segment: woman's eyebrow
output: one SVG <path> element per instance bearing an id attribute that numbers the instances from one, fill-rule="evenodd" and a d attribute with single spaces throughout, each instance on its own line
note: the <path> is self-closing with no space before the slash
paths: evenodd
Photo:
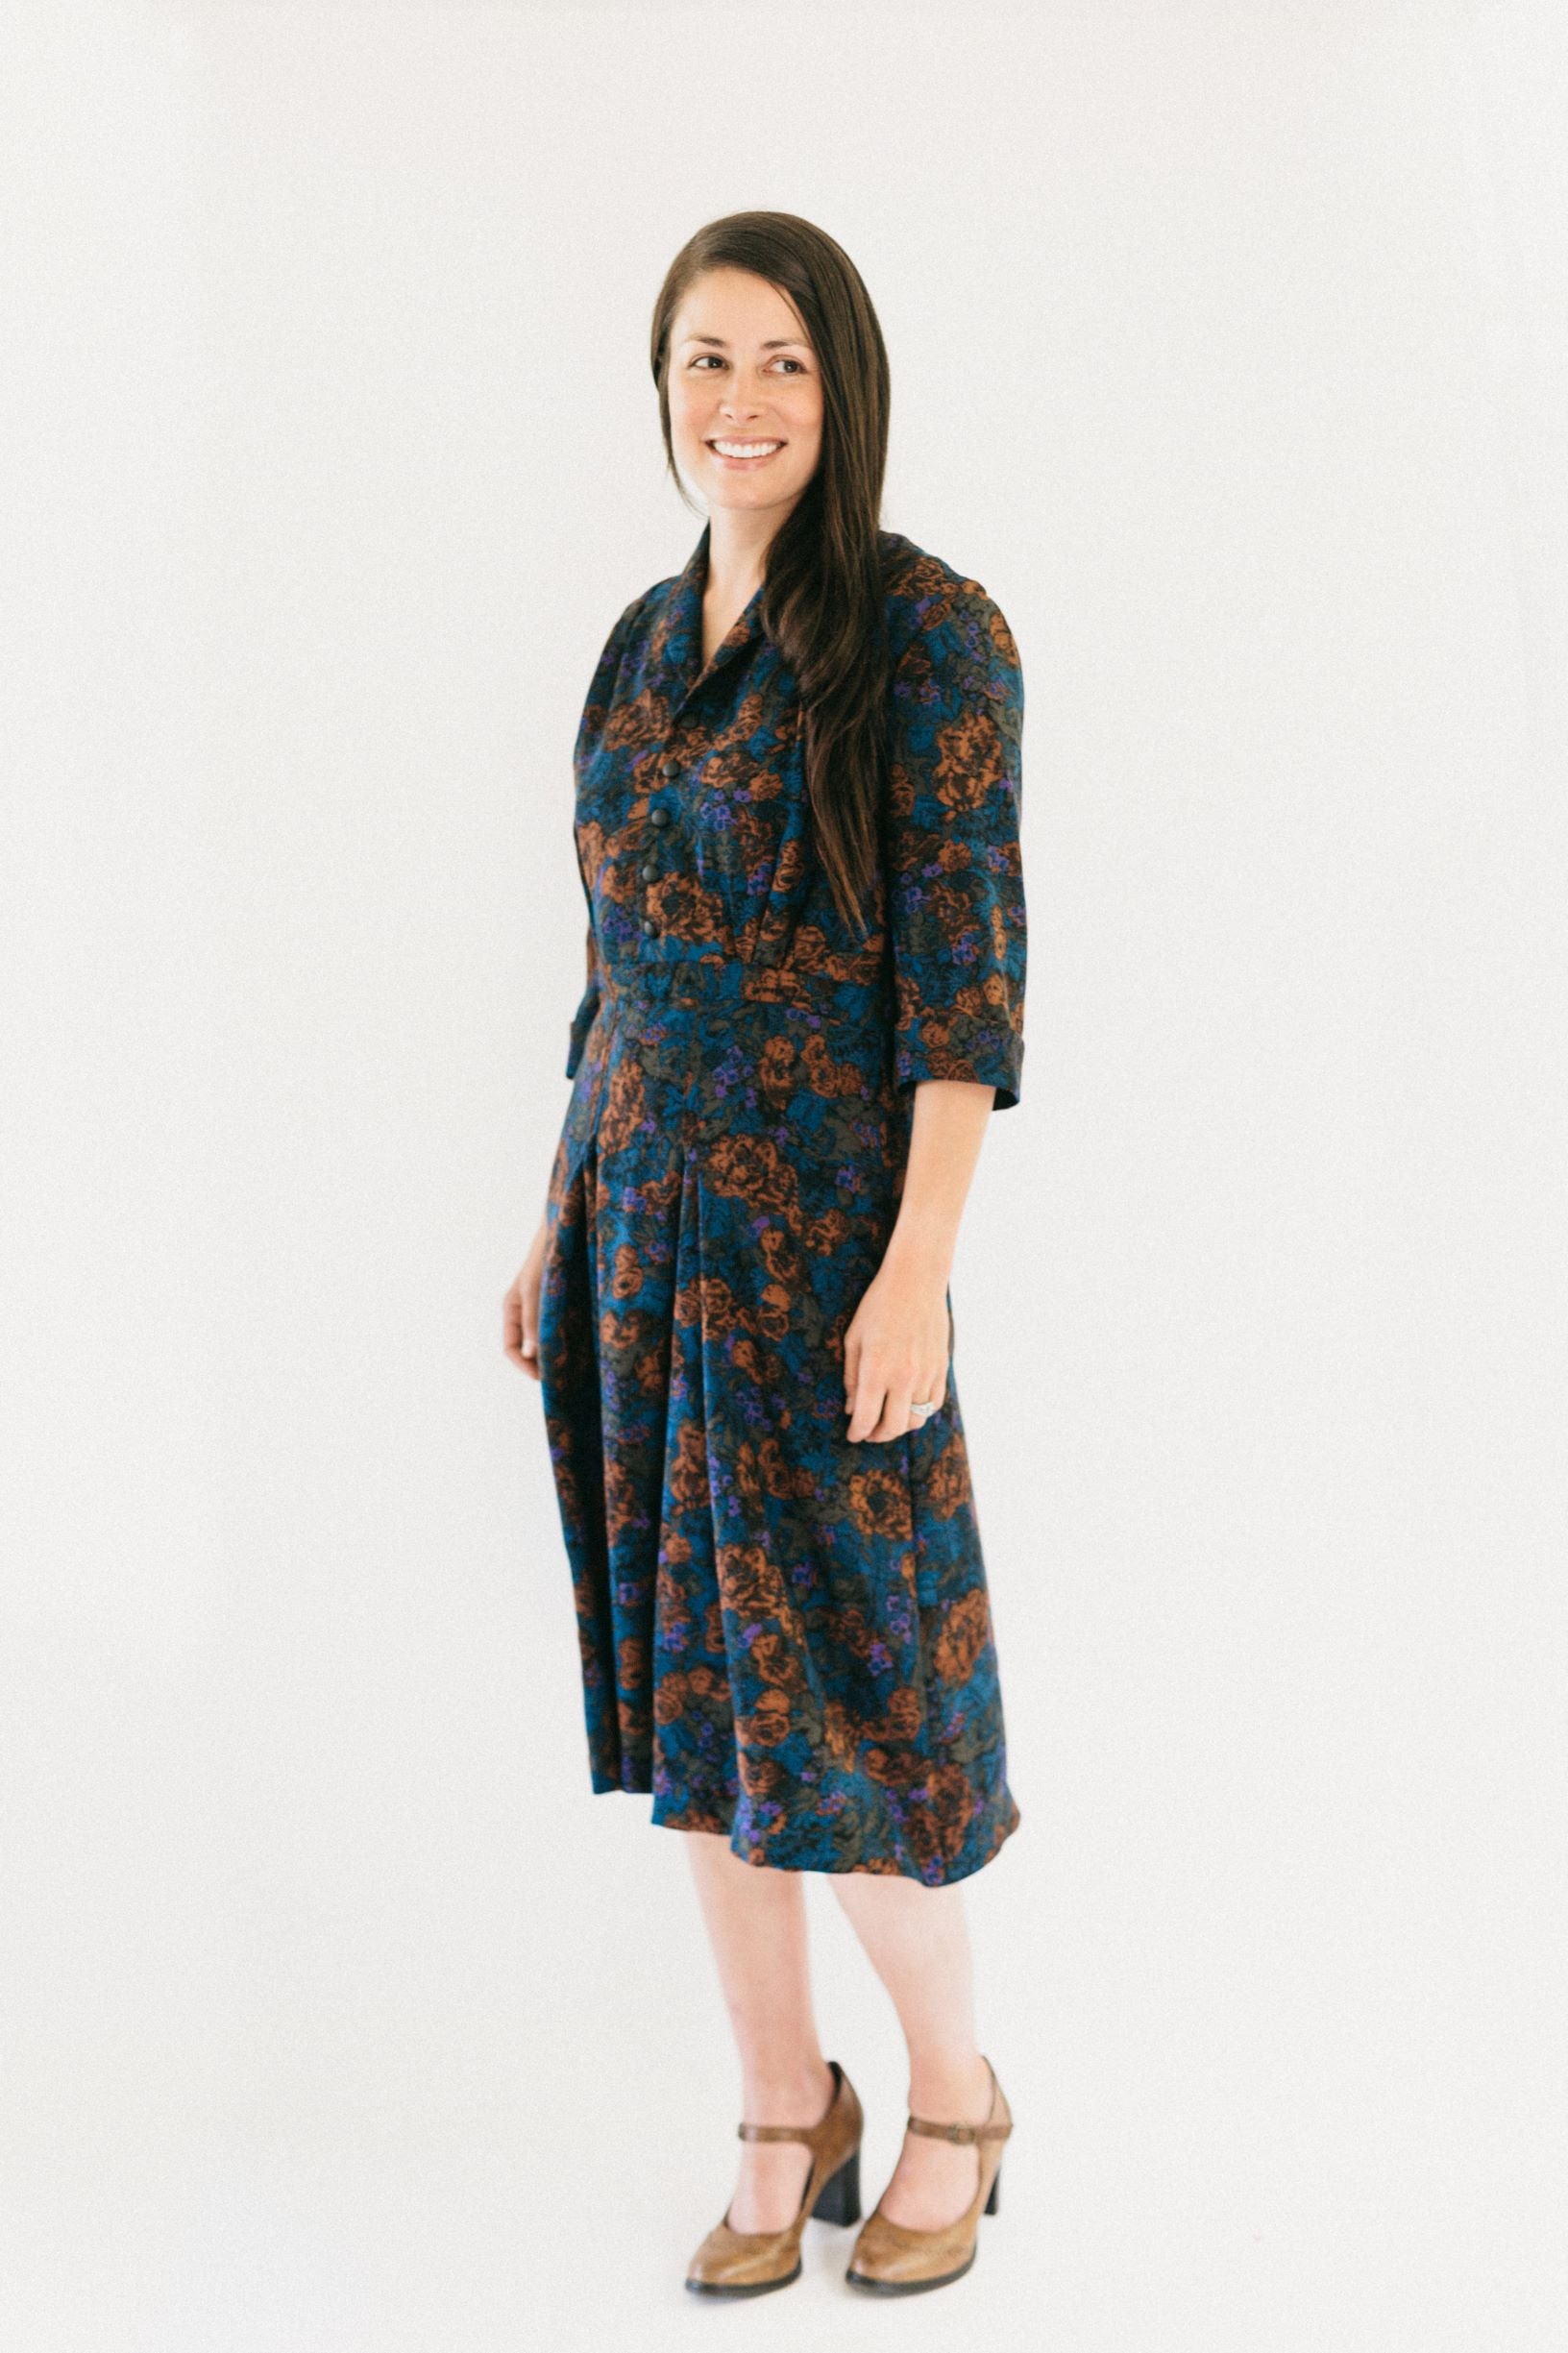
<path id="1" fill-rule="evenodd" d="M 758 347 L 765 350 L 792 347 L 806 349 L 810 347 L 803 338 L 775 338 L 765 341 Z M 682 343 L 700 343 L 727 349 L 727 339 L 710 335 L 693 333 L 681 337 Z"/>

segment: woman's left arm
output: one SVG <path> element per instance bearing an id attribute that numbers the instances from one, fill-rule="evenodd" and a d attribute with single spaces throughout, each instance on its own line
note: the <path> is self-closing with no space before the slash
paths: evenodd
<path id="1" fill-rule="evenodd" d="M 884 1440 L 920 1425 L 908 1411 L 913 1400 L 940 1406 L 944 1399 L 950 1341 L 946 1295 L 961 1217 L 992 1106 L 992 1085 L 930 1079 L 916 1086 L 907 1165 L 899 1211 L 877 1274 L 863 1295 L 845 1338 L 845 1409 L 851 1416 L 845 1434 L 850 1440 Z"/>
<path id="2" fill-rule="evenodd" d="M 913 1092 L 908 1156 L 899 1210 L 883 1260 L 845 1334 L 845 1386 L 848 1438 L 883 1440 L 917 1427 L 910 1403 L 943 1401 L 950 1344 L 946 1292 L 960 1223 L 990 1113 L 1017 1105 L 1021 1088 L 1026 931 L 1020 840 L 1023 683 L 1017 647 L 1002 612 L 976 582 L 968 580 L 925 598 L 917 607 L 918 625 L 894 675 L 891 740 L 889 915 L 895 993 L 894 1068 L 897 1085 Z"/>

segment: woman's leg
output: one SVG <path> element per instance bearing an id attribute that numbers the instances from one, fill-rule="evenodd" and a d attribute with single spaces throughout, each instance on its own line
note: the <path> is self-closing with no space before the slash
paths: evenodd
<path id="1" fill-rule="evenodd" d="M 741 2116 L 748 2121 L 813 2125 L 823 2115 L 834 2093 L 834 2079 L 823 2055 L 813 2012 L 802 1873 L 747 1864 L 715 1832 L 683 1832 L 740 2058 L 742 2086 Z M 781 2230 L 797 2213 L 811 2165 L 811 2151 L 803 2142 L 738 2142 L 739 2173 L 728 2220 L 739 2231 Z"/>
<path id="2" fill-rule="evenodd" d="M 957 1883 L 931 1888 L 908 1877 L 856 1873 L 828 1874 L 832 1887 L 873 1968 L 892 1998 L 905 2040 L 908 2059 L 908 2108 L 916 2115 L 943 2121 L 982 2122 L 990 2112 L 992 2081 L 975 2036 L 972 1963 L 962 1888 Z M 939 2228 L 958 2218 L 975 2195 L 979 2181 L 979 2144 L 949 2144 L 905 2131 L 896 2167 L 881 2197 L 882 2210 L 894 2221 L 921 2231 Z"/>

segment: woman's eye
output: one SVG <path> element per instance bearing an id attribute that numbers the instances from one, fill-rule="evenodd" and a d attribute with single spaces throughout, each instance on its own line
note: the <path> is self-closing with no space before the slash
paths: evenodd
<path id="1" fill-rule="evenodd" d="M 717 368 L 725 364 L 718 354 L 699 354 L 695 355 L 689 363 L 691 369 L 703 369 L 709 361 Z M 779 364 L 797 373 L 807 373 L 804 363 L 789 355 L 784 355 Z"/>

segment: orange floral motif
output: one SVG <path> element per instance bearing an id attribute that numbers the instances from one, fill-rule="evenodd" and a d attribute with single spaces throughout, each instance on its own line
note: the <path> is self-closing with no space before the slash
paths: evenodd
<path id="1" fill-rule="evenodd" d="M 667 1726 L 676 1721 L 684 1712 L 689 1689 L 688 1679 L 678 1671 L 669 1671 L 660 1678 L 654 1690 L 653 1714 L 655 1724 Z"/>
<path id="2" fill-rule="evenodd" d="M 667 1466 L 666 1475 L 672 1498 L 678 1508 L 699 1508 L 708 1495 L 708 1473 L 704 1432 L 701 1426 L 688 1422 L 682 1424 L 676 1434 L 674 1458 Z"/>
<path id="3" fill-rule="evenodd" d="M 765 1440 L 757 1450 L 757 1460 L 764 1489 L 768 1494 L 782 1500 L 809 1497 L 815 1490 L 815 1475 L 808 1464 L 799 1460 L 793 1450 L 787 1450 L 776 1437 Z"/>
<path id="4" fill-rule="evenodd" d="M 726 1835 L 730 1827 L 730 1807 L 714 1802 L 703 1802 L 694 1795 L 681 1800 L 677 1809 L 667 1818 L 685 1831 Z"/>
<path id="5" fill-rule="evenodd" d="M 676 1300 L 676 1322 L 695 1326 L 713 1338 L 725 1337 L 744 1322 L 741 1307 L 729 1285 L 717 1273 L 700 1276 L 695 1284 L 683 1287 Z"/>
<path id="6" fill-rule="evenodd" d="M 789 1286 L 773 1281 L 765 1287 L 761 1295 L 759 1323 L 765 1337 L 775 1341 L 784 1337 L 790 1327 L 792 1299 Z"/>
<path id="7" fill-rule="evenodd" d="M 825 1258 L 834 1256 L 851 1233 L 850 1219 L 845 1211 L 836 1207 L 802 1226 L 799 1238 L 802 1247 L 813 1255 Z"/>
<path id="8" fill-rule="evenodd" d="M 925 1859 L 939 1858 L 950 1861 L 960 1852 L 969 1824 L 973 1795 L 967 1772 L 955 1762 L 930 1768 L 925 1779 L 925 1797 L 916 1799 L 910 1807 L 909 1833 L 916 1852 Z"/>
<path id="9" fill-rule="evenodd" d="M 656 698 L 645 695 L 614 703 L 603 722 L 602 734 L 606 748 L 622 752 L 634 751 L 659 743 L 668 724 L 666 712 Z M 599 707 L 590 702 L 590 712 Z"/>
<path id="10" fill-rule="evenodd" d="M 635 1528 L 640 1518 L 640 1503 L 631 1465 L 626 1461 L 613 1458 L 606 1460 L 603 1471 L 603 1500 L 606 1530 L 612 1540 L 618 1540 Z"/>
<path id="11" fill-rule="evenodd" d="M 651 1329 L 634 1355 L 628 1377 L 635 1388 L 649 1398 L 656 1400 L 663 1396 L 667 1376 L 667 1338 Z"/>
<path id="12" fill-rule="evenodd" d="M 837 1700 L 830 1700 L 823 1710 L 823 1733 L 825 1745 L 834 1763 L 842 1770 L 852 1769 L 860 1743 L 861 1733 L 845 1703 Z"/>
<path id="13" fill-rule="evenodd" d="M 949 810 L 966 811 L 979 808 L 996 785 L 1002 773 L 1002 746 L 990 710 L 975 708 L 939 731 L 935 781 L 936 796 Z"/>
<path id="14" fill-rule="evenodd" d="M 616 1060 L 605 1090 L 599 1122 L 599 1146 L 601 1154 L 621 1148 L 632 1139 L 646 1114 L 646 1098 L 642 1072 L 635 1058 L 624 1057 Z"/>
<path id="15" fill-rule="evenodd" d="M 944 1683 L 958 1687 L 968 1679 L 990 1633 L 988 1592 L 982 1584 L 958 1598 L 949 1607 L 934 1650 L 934 1666 Z"/>
<path id="16" fill-rule="evenodd" d="M 787 1738 L 791 1729 L 789 1702 L 785 1693 L 775 1687 L 770 1686 L 763 1689 L 749 1717 L 738 1723 L 737 1728 L 744 1743 L 755 1743 L 762 1746 L 774 1746 Z"/>
<path id="17" fill-rule="evenodd" d="M 759 1088 L 775 1101 L 787 1098 L 796 1083 L 795 1073 L 798 1053 L 795 1040 L 779 1036 L 765 1040 L 760 1046 L 757 1061 L 757 1076 Z"/>
<path id="18" fill-rule="evenodd" d="M 752 1747 L 743 1746 L 738 1752 L 739 1768 L 744 1787 L 753 1797 L 765 1797 L 785 1784 L 785 1777 L 776 1759 L 760 1753 Z"/>
<path id="19" fill-rule="evenodd" d="M 911 1522 L 908 1483 L 898 1472 L 877 1466 L 848 1475 L 845 1484 L 848 1510 L 855 1526 L 868 1534 L 890 1536 L 908 1535 Z"/>
<path id="20" fill-rule="evenodd" d="M 655 909 L 662 929 L 667 938 L 698 942 L 711 936 L 716 921 L 722 919 L 720 900 L 692 876 L 677 874 L 665 876 L 649 891 L 649 904 Z"/>
<path id="21" fill-rule="evenodd" d="M 749 1647 L 749 1665 L 765 1683 L 792 1691 L 803 1689 L 805 1677 L 797 1648 L 780 1633 L 765 1632 L 756 1636 Z"/>
<path id="22" fill-rule="evenodd" d="M 972 1489 L 967 1446 L 961 1428 L 954 1426 L 951 1434 L 931 1465 L 922 1483 L 922 1501 L 934 1519 L 943 1522 L 951 1521 L 956 1514 L 967 1513 L 972 1509 Z"/>
<path id="23" fill-rule="evenodd" d="M 1018 650 L 1013 634 L 1000 609 L 992 605 L 989 617 L 989 631 L 992 652 L 1000 666 L 1005 670 L 1016 670 L 1018 666 Z"/>
<path id="24" fill-rule="evenodd" d="M 836 1640 L 848 1654 L 858 1660 L 868 1659 L 878 1635 L 864 1606 L 856 1605 L 827 1612 L 827 1622 Z"/>
<path id="25" fill-rule="evenodd" d="M 814 1092 L 823 1096 L 864 1099 L 868 1092 L 865 1073 L 854 1060 L 838 1061 L 833 1058 L 824 1040 L 819 1036 L 806 1039 L 801 1054 L 807 1083 Z"/>
<path id="26" fill-rule="evenodd" d="M 614 1252 L 609 1287 L 612 1298 L 619 1300 L 634 1297 L 642 1288 L 644 1278 L 643 1270 L 634 1249 L 628 1244 L 623 1244 Z"/>
<path id="27" fill-rule="evenodd" d="M 709 1155 L 706 1174 L 715 1191 L 738 1197 L 755 1209 L 784 1213 L 796 1211 L 797 1192 L 796 1172 L 770 1137 L 728 1136 L 720 1139 Z"/>
<path id="28" fill-rule="evenodd" d="M 640 1638 L 627 1635 L 618 1646 L 617 1662 L 620 1680 L 624 1687 L 634 1688 L 643 1682 L 646 1671 L 646 1646 Z"/>
<path id="29" fill-rule="evenodd" d="M 956 940 L 968 934 L 973 919 L 974 906 L 971 895 L 964 885 L 944 884 L 934 888 L 931 895 L 932 911 Z M 956 990 L 950 1002 L 950 1010 L 959 1010 L 959 995 Z"/>
<path id="30" fill-rule="evenodd" d="M 798 1258 L 789 1238 L 777 1226 L 768 1226 L 757 1238 L 758 1257 L 771 1276 L 780 1283 L 790 1285 L 798 1279 Z"/>
<path id="31" fill-rule="evenodd" d="M 733 1609 L 742 1620 L 754 1622 L 777 1617 L 789 1609 L 787 1586 L 778 1568 L 761 1544 L 723 1547 L 719 1560 L 719 1584 Z"/>
<path id="32" fill-rule="evenodd" d="M 733 1371 L 738 1375 L 759 1385 L 768 1378 L 767 1369 L 772 1360 L 771 1353 L 761 1342 L 747 1334 L 737 1332 L 729 1359 Z"/>
<path id="33" fill-rule="evenodd" d="M 764 1491 L 761 1467 L 756 1447 L 747 1439 L 742 1442 L 736 1450 L 733 1468 L 734 1483 L 739 1495 L 748 1502 L 754 1504 L 759 1501 Z"/>
<path id="34" fill-rule="evenodd" d="M 661 1637 L 666 1644 L 680 1643 L 693 1626 L 693 1616 L 685 1587 L 678 1576 L 670 1553 L 666 1552 L 660 1556 L 655 1575 L 656 1605 Z"/>
<path id="35" fill-rule="evenodd" d="M 896 1689 L 890 1697 L 883 1719 L 873 1729 L 878 1740 L 886 1742 L 911 1741 L 917 1737 L 925 1720 L 925 1708 L 920 1693 L 913 1685 Z"/>

